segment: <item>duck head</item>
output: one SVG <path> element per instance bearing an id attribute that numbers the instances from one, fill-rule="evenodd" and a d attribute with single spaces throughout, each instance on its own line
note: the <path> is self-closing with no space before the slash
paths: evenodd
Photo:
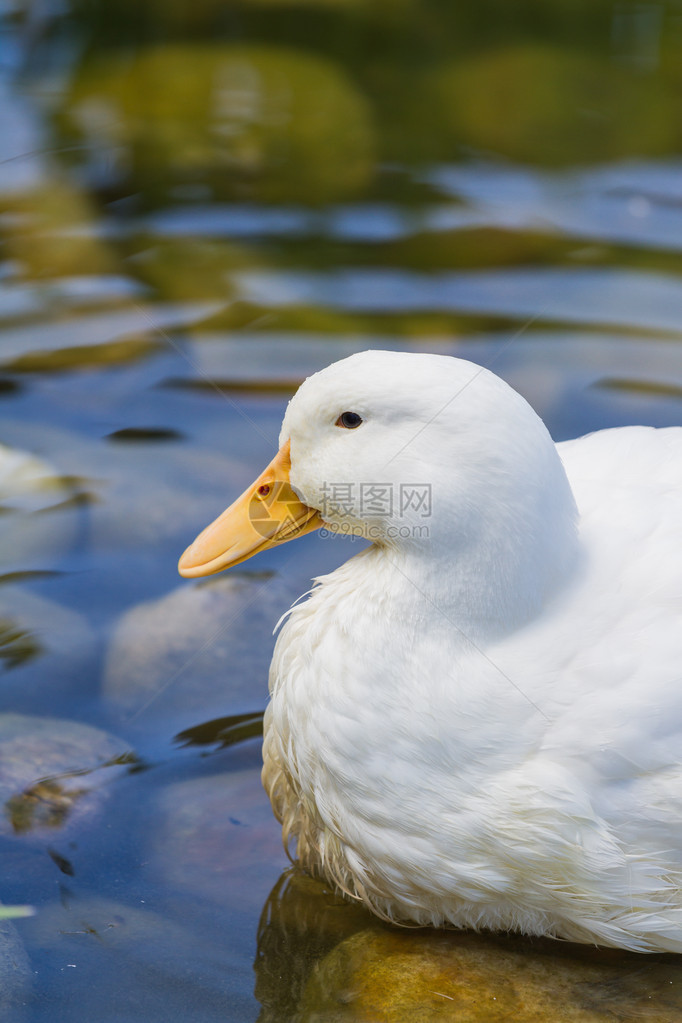
<path id="1" fill-rule="evenodd" d="M 491 372 L 470 362 L 445 356 L 368 350 L 336 363 L 305 380 L 290 402 L 282 424 L 279 452 L 262 474 L 183 554 L 178 570 L 186 577 L 206 575 L 237 564 L 260 551 L 321 527 L 367 537 L 381 547 L 456 566 L 463 581 L 485 574 L 487 583 L 519 594 L 520 577 L 527 576 L 525 590 L 543 591 L 575 547 L 575 505 L 561 461 L 544 424 L 521 396 Z"/>

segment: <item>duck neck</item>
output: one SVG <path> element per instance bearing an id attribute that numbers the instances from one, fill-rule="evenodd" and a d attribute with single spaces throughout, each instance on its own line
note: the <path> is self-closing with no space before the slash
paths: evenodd
<path id="1" fill-rule="evenodd" d="M 434 608 L 472 640 L 494 640 L 538 618 L 568 584 L 580 561 L 576 523 L 577 513 L 573 496 L 563 471 L 547 500 L 528 502 L 523 516 L 513 503 L 493 500 L 463 521 L 461 516 L 432 518 L 426 537 L 422 532 L 418 540 L 377 544 L 367 552 L 369 572 L 376 572 L 383 588 L 394 594 L 392 614 L 404 615 L 406 619 L 433 618 Z"/>

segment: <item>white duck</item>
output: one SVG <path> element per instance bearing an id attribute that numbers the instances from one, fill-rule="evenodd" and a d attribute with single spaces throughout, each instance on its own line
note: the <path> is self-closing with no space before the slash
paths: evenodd
<path id="1" fill-rule="evenodd" d="M 179 562 L 187 577 L 211 574 L 322 524 L 370 537 L 374 544 L 317 583 L 309 599 L 290 610 L 273 653 L 264 746 L 264 783 L 287 840 L 295 840 L 300 862 L 394 922 L 510 930 L 641 950 L 682 950 L 682 430 L 636 427 L 608 430 L 555 446 L 541 420 L 518 394 L 488 370 L 450 357 L 367 351 L 337 363 L 306 380 L 288 406 L 280 436 L 281 451 L 255 484 L 195 540 Z"/>

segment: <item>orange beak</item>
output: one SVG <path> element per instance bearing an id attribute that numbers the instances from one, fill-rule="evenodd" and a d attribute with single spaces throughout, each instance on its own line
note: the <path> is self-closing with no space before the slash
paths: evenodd
<path id="1" fill-rule="evenodd" d="M 211 524 L 202 532 L 180 558 L 178 567 L 181 575 L 188 578 L 210 575 L 236 565 L 261 551 L 288 541 L 320 527 L 324 523 L 319 512 L 302 503 L 293 490 L 289 481 L 290 465 L 290 444 L 288 440 L 257 480 Z"/>

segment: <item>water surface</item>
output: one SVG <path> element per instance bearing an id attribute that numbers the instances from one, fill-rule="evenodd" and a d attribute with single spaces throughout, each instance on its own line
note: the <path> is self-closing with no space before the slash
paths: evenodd
<path id="1" fill-rule="evenodd" d="M 2 902 L 35 905 L 37 915 L 1 932 L 2 1011 L 10 1021 L 157 1021 L 561 1020 L 679 1020 L 682 1016 L 682 971 L 674 957 L 643 957 L 505 937 L 394 932 L 289 868 L 260 780 L 259 732 L 274 623 L 311 578 L 346 560 L 358 546 L 312 535 L 213 581 L 182 583 L 175 568 L 183 547 L 271 460 L 287 398 L 305 375 L 349 353 L 369 347 L 457 354 L 492 367 L 530 400 L 558 440 L 612 425 L 680 425 L 682 409 L 682 10 L 676 2 L 439 2 L 435 0 L 278 0 L 20 4 L 0 3 L 0 444 L 0 696 Z"/>

